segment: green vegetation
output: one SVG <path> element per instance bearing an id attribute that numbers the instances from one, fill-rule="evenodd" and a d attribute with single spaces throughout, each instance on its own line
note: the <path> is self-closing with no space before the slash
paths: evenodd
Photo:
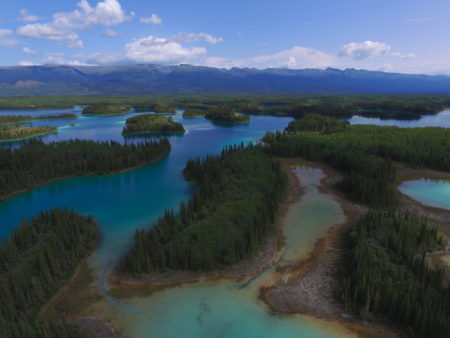
<path id="1" fill-rule="evenodd" d="M 58 131 L 58 127 L 49 127 L 45 126 L 39 127 L 32 127 L 20 125 L 0 125 L 0 141 L 14 141 L 21 140 L 34 137 L 56 132 Z"/>
<path id="2" fill-rule="evenodd" d="M 201 110 L 195 109 L 188 109 L 183 112 L 183 118 L 191 118 L 202 117 L 206 115 L 206 112 Z"/>
<path id="3" fill-rule="evenodd" d="M 225 148 L 219 156 L 209 156 L 205 159 L 190 160 L 184 171 L 186 177 L 197 182 L 200 186 L 188 204 L 181 203 L 179 216 L 169 209 L 150 231 L 140 230 L 136 232 L 132 249 L 122 262 L 121 271 L 136 273 L 174 269 L 185 270 L 212 270 L 233 264 L 253 254 L 262 244 L 272 229 L 279 203 L 284 196 L 286 178 L 278 163 L 267 154 L 263 146 L 235 147 Z"/>
<path id="4" fill-rule="evenodd" d="M 70 114 L 65 114 L 43 115 L 36 116 L 22 115 L 6 115 L 0 116 L 0 124 L 20 123 L 25 122 L 29 122 L 39 120 L 46 120 L 67 119 L 73 119 L 77 118 L 77 114 Z"/>
<path id="5" fill-rule="evenodd" d="M 205 118 L 215 121 L 222 122 L 244 123 L 248 123 L 250 120 L 249 116 L 241 113 L 235 112 L 234 108 L 230 106 L 220 106 L 206 113 Z"/>
<path id="6" fill-rule="evenodd" d="M 94 105 L 84 108 L 82 113 L 83 115 L 92 116 L 103 116 L 120 115 L 129 113 L 131 111 L 130 107 L 122 105 L 110 104 L 94 104 Z"/>
<path id="7" fill-rule="evenodd" d="M 0 247 L 0 318 L 0 337 L 85 337 L 84 333 L 76 327 L 63 323 L 53 323 L 37 322 L 36 317 L 40 309 L 58 290 L 73 273 L 76 267 L 80 262 L 96 245 L 98 234 L 97 226 L 91 216 L 83 216 L 75 212 L 64 209 L 54 209 L 54 210 L 42 212 L 35 216 L 28 222 L 23 221 L 21 225 L 15 229 L 10 238 L 5 238 Z"/>
<path id="8" fill-rule="evenodd" d="M 306 131 L 328 133 L 342 131 L 349 127 L 349 123 L 345 121 L 340 120 L 322 115 L 314 114 L 306 114 L 303 118 L 294 120 L 290 122 L 285 131 L 292 132 L 297 132 Z"/>
<path id="9" fill-rule="evenodd" d="M 166 138 L 156 142 L 149 142 L 123 145 L 116 142 L 100 142 L 77 140 L 73 140 L 46 144 L 37 140 L 30 140 L 17 150 L 5 149 L 0 149 L 0 199 L 4 199 L 10 195 L 23 190 L 32 188 L 52 180 L 75 175 L 104 174 L 125 170 L 154 161 L 162 159 L 170 150 L 170 143 Z"/>
<path id="10" fill-rule="evenodd" d="M 444 286 L 442 270 L 432 270 L 426 265 L 425 253 L 443 248 L 442 238 L 438 237 L 436 229 L 428 227 L 425 220 L 406 214 L 397 215 L 392 212 L 372 212 L 365 216 L 353 227 L 348 236 L 348 249 L 342 260 L 344 268 L 338 296 L 348 310 L 361 316 L 366 319 L 381 319 L 401 325 L 408 336 L 431 337 L 447 337 L 450 330 L 450 288 Z"/>
<path id="11" fill-rule="evenodd" d="M 152 133 L 156 132 L 161 133 L 184 133 L 185 130 L 182 124 L 175 121 L 171 117 L 167 117 L 153 114 L 144 114 L 133 117 L 126 119 L 126 125 L 123 130 L 122 134 L 125 135 L 135 133 Z"/>
<path id="12" fill-rule="evenodd" d="M 416 119 L 425 114 L 434 114 L 446 107 L 450 107 L 450 95 L 190 95 L 153 95 L 149 96 L 62 96 L 52 97 L 48 96 L 32 97 L 0 97 L 0 109 L 32 109 L 55 108 L 69 108 L 75 105 L 90 105 L 97 104 L 126 105 L 135 107 L 139 111 L 148 110 L 160 113 L 169 113 L 174 112 L 175 108 L 194 109 L 205 111 L 212 111 L 221 106 L 229 105 L 239 112 L 251 114 L 274 115 L 286 115 L 300 118 L 306 114 L 318 114 L 339 117 L 350 117 L 356 114 L 371 117 L 403 119 Z"/>

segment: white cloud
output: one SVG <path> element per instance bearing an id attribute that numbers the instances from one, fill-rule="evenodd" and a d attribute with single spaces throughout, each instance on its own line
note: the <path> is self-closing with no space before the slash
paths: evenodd
<path id="1" fill-rule="evenodd" d="M 37 54 L 37 51 L 34 50 L 27 47 L 25 47 L 21 50 L 26 54 L 31 55 Z"/>
<path id="2" fill-rule="evenodd" d="M 76 48 L 81 48 L 83 44 L 75 30 L 85 30 L 95 26 L 114 26 L 122 23 L 132 18 L 133 13 L 128 14 L 123 10 L 119 0 L 105 0 L 100 2 L 93 8 L 87 0 L 80 0 L 77 5 L 78 9 L 70 12 L 58 12 L 53 15 L 53 21 L 48 23 L 40 23 L 28 24 L 19 28 L 17 31 L 18 34 L 25 37 L 37 39 L 45 39 L 55 41 L 69 40 L 69 47 Z"/>
<path id="3" fill-rule="evenodd" d="M 392 48 L 388 44 L 380 42 L 374 42 L 369 40 L 360 43 L 354 42 L 349 43 L 343 46 L 340 51 L 339 56 L 346 56 L 351 57 L 355 60 L 362 60 L 381 55 L 386 54 Z"/>
<path id="4" fill-rule="evenodd" d="M 203 40 L 204 41 L 212 44 L 216 44 L 223 41 L 223 37 L 216 37 L 206 33 L 200 32 L 202 33 L 181 33 L 170 38 L 170 40 L 177 42 L 184 43 L 191 43 Z"/>
<path id="5" fill-rule="evenodd" d="M 13 33 L 11 29 L 0 29 L 0 46 L 8 47 L 12 47 L 17 45 L 19 43 L 13 35 Z"/>
<path id="6" fill-rule="evenodd" d="M 324 68 L 333 65 L 335 57 L 315 49 L 299 46 L 273 54 L 262 55 L 252 58 L 240 60 L 235 60 L 213 57 L 207 58 L 205 61 L 206 65 L 213 67 L 225 68 L 240 67 L 246 67 L 262 69 L 269 68 L 290 68 L 294 69 L 307 68 Z"/>
<path id="7" fill-rule="evenodd" d="M 395 52 L 391 54 L 394 57 L 399 58 L 404 60 L 407 59 L 415 58 L 417 56 L 413 53 L 401 54 L 402 53 Z"/>
<path id="8" fill-rule="evenodd" d="M 21 9 L 20 12 L 20 16 L 19 20 L 21 21 L 28 22 L 32 22 L 40 20 L 41 18 L 37 16 L 33 15 L 32 15 L 25 9 Z"/>
<path id="9" fill-rule="evenodd" d="M 33 66 L 36 64 L 30 61 L 20 61 L 19 64 L 21 66 Z"/>
<path id="10" fill-rule="evenodd" d="M 144 17 L 140 18 L 140 22 L 147 24 L 154 25 L 161 25 L 162 23 L 162 18 L 156 14 L 152 14 L 152 15 L 148 17 Z"/>
<path id="11" fill-rule="evenodd" d="M 111 29 L 106 29 L 103 33 L 102 35 L 105 37 L 110 38 L 116 38 L 121 36 L 121 33 Z"/>
<path id="12" fill-rule="evenodd" d="M 81 40 L 76 40 L 74 41 L 69 41 L 67 44 L 68 47 L 72 49 L 75 49 L 84 48 L 84 42 Z"/>

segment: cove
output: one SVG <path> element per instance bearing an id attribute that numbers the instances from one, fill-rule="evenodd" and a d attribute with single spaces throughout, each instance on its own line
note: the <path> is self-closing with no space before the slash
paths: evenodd
<path id="1" fill-rule="evenodd" d="M 425 205 L 428 205 L 434 207 L 446 209 L 450 209 L 450 181 L 433 179 L 427 179 L 423 179 L 408 181 L 403 182 L 398 188 L 400 192 Z"/>
<path id="2" fill-rule="evenodd" d="M 275 279 L 276 275 L 273 265 L 256 277 L 249 277 L 248 281 L 226 281 L 204 282 L 175 287 L 155 293 L 148 297 L 135 297 L 126 299 L 125 303 L 131 305 L 134 309 L 133 313 L 122 309 L 114 313 L 104 309 L 99 305 L 97 311 L 106 312 L 110 320 L 117 323 L 127 337 L 219 337 L 223 338 L 274 337 L 280 338 L 297 337 L 313 338 L 318 337 L 336 337 L 351 336 L 353 335 L 340 325 L 299 315 L 287 315 L 273 314 L 258 298 L 259 288 Z M 287 241 L 275 266 L 285 265 L 306 257 L 311 251 L 315 242 L 333 225 L 346 221 L 340 205 L 329 196 L 319 191 L 318 187 L 324 175 L 321 170 L 299 166 L 296 171 L 301 183 L 304 194 L 301 199 L 290 207 L 283 222 L 283 232 Z"/>
<path id="3" fill-rule="evenodd" d="M 416 120 L 407 120 L 387 119 L 373 118 L 360 116 L 356 115 L 351 118 L 345 120 L 352 124 L 368 124 L 382 126 L 393 126 L 409 128 L 418 127 L 439 127 L 450 128 L 450 110 L 446 109 L 439 113 L 434 115 L 423 115 L 420 119 Z"/>

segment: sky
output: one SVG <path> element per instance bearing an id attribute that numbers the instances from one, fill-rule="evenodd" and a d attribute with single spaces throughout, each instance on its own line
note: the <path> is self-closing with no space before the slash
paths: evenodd
<path id="1" fill-rule="evenodd" d="M 443 74 L 450 75 L 450 0 L 442 0 L 225 0 L 39 0 L 12 1 L 2 0 L 0 6 L 0 66 L 52 64 L 85 65 L 146 64 L 188 64 L 224 68 L 240 67 L 259 68 L 351 68 L 406 73 Z"/>

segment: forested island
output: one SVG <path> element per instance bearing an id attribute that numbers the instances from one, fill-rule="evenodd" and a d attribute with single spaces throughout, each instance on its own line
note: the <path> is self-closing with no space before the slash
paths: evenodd
<path id="1" fill-rule="evenodd" d="M 33 217 L 28 221 L 23 221 L 13 232 L 9 237 L 4 239 L 0 247 L 0 336 L 25 338 L 34 337 L 88 337 L 80 328 L 64 323 L 37 321 L 36 317 L 40 309 L 61 287 L 65 281 L 70 278 L 78 264 L 95 248 L 98 237 L 98 226 L 91 216 L 84 216 L 66 209 L 54 209 L 49 211 L 43 211 Z"/>
<path id="2" fill-rule="evenodd" d="M 126 125 L 121 133 L 124 135 L 139 133 L 185 133 L 185 130 L 182 124 L 173 120 L 173 118 L 169 116 L 169 117 L 152 114 L 144 114 L 133 117 L 126 119 Z"/>
<path id="3" fill-rule="evenodd" d="M 11 195 L 40 185 L 49 181 L 66 177 L 93 174 L 107 174 L 127 170 L 159 160 L 168 154 L 171 148 L 169 141 L 165 139 L 152 142 L 148 141 L 136 144 L 122 144 L 115 142 L 100 142 L 80 140 L 74 140 L 58 142 L 54 142 L 47 144 L 38 140 L 30 140 L 18 149 L 0 149 L 0 199 L 4 199 Z"/>
<path id="4" fill-rule="evenodd" d="M 248 115 L 236 112 L 231 106 L 219 106 L 212 110 L 207 112 L 205 116 L 207 119 L 219 122 L 244 123 L 248 123 L 250 121 L 250 117 Z"/>
<path id="5" fill-rule="evenodd" d="M 34 137 L 41 136 L 52 133 L 59 131 L 57 127 L 41 126 L 43 127 L 34 127 L 19 125 L 0 125 L 0 141 L 16 141 Z"/>
<path id="6" fill-rule="evenodd" d="M 114 104 L 94 104 L 83 109 L 82 114 L 88 116 L 105 116 L 122 115 L 131 112 L 131 108 L 129 106 Z"/>
<path id="7" fill-rule="evenodd" d="M 349 127 L 349 122 L 340 120 L 334 118 L 322 115 L 314 114 L 307 114 L 302 117 L 304 118 L 294 120 L 289 123 L 285 130 L 289 132 L 299 132 L 304 131 L 315 132 L 328 133 L 340 131 L 343 131 Z"/>
<path id="8" fill-rule="evenodd" d="M 341 261 L 342 270 L 338 296 L 345 306 L 346 310 L 370 320 L 375 316 L 387 321 L 399 324 L 409 336 L 430 337 L 448 337 L 450 330 L 450 288 L 444 284 L 444 269 L 431 269 L 426 262 L 425 253 L 440 250 L 445 246 L 442 237 L 438 235 L 436 229 L 427 225 L 427 220 L 408 214 L 397 214 L 391 211 L 385 212 L 370 212 L 365 216 L 349 231 L 346 241 L 346 251 Z"/>
<path id="9" fill-rule="evenodd" d="M 204 111 L 197 109 L 188 109 L 183 112 L 183 118 L 191 118 L 202 117 L 206 115 L 206 111 Z"/>
<path id="10" fill-rule="evenodd" d="M 252 255 L 261 245 L 272 230 L 278 207 L 285 194 L 286 177 L 279 164 L 272 159 L 262 146 L 235 146 L 224 149 L 219 156 L 209 156 L 204 159 L 189 160 L 183 173 L 187 178 L 198 183 L 199 187 L 188 203 L 181 203 L 179 215 L 168 209 L 151 230 L 137 230 L 132 248 L 123 259 L 120 268 L 120 272 L 133 273 L 173 270 L 213 270 L 228 266 Z"/>
<path id="11" fill-rule="evenodd" d="M 0 124 L 10 124 L 28 122 L 36 121 L 41 120 L 46 120 L 69 119 L 73 119 L 77 118 L 77 114 L 64 113 L 66 114 L 54 114 L 34 116 L 26 115 L 4 115 L 0 116 Z"/>

